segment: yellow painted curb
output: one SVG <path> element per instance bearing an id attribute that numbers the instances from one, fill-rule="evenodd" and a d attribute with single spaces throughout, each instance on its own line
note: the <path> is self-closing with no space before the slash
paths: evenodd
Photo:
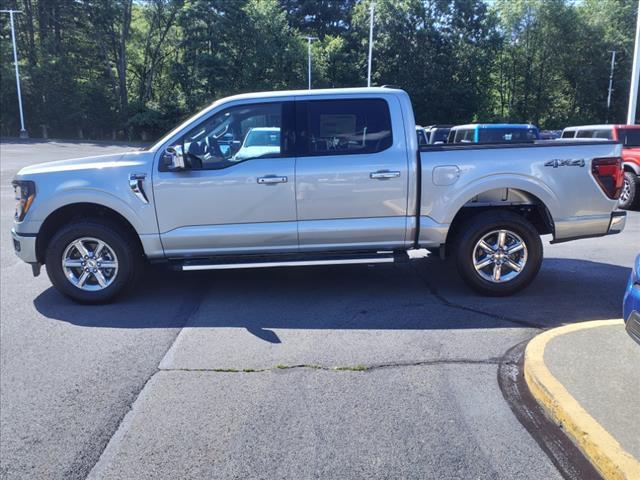
<path id="1" fill-rule="evenodd" d="M 550 340 L 560 335 L 581 330 L 616 325 L 624 326 L 623 320 L 601 320 L 569 325 L 553 329 L 543 333 L 531 340 L 526 348 L 524 362 L 524 375 L 529 388 L 534 397 L 552 419 L 559 423 L 605 479 L 636 480 L 640 479 L 640 462 L 622 448 L 612 435 L 607 431 L 589 414 L 551 373 L 544 362 L 545 347 Z"/>

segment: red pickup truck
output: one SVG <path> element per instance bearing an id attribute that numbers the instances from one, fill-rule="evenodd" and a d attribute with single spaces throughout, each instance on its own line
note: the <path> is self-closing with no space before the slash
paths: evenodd
<path id="1" fill-rule="evenodd" d="M 592 125 L 568 127 L 564 129 L 561 138 L 599 138 L 619 141 L 623 144 L 622 156 L 624 168 L 624 185 L 620 196 L 619 207 L 625 209 L 635 209 L 640 208 L 640 125 L 631 125 L 616 124 L 612 125 Z"/>

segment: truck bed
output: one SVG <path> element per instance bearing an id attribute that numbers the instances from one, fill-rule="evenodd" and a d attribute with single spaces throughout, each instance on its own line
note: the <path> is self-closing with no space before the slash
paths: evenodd
<path id="1" fill-rule="evenodd" d="M 611 220 L 611 211 L 617 203 L 606 196 L 590 172 L 593 158 L 620 157 L 621 144 L 613 141 L 583 141 L 543 140 L 530 143 L 500 144 L 429 145 L 419 148 L 419 161 L 422 181 L 415 202 L 419 223 L 418 244 L 429 247 L 442 244 L 455 215 L 464 207 L 505 206 L 532 204 L 544 206 L 552 220 L 554 241 L 591 235 L 606 234 Z"/>

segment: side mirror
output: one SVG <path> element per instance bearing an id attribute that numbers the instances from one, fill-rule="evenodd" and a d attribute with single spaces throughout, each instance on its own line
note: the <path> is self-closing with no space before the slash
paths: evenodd
<path id="1" fill-rule="evenodd" d="M 175 146 L 170 146 L 166 148 L 165 152 L 168 162 L 167 168 L 171 171 L 181 171 L 186 170 L 186 166 L 183 154 L 180 147 L 180 151 Z"/>

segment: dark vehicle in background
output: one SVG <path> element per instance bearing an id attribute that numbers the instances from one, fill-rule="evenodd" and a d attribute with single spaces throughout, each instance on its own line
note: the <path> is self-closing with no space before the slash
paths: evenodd
<path id="1" fill-rule="evenodd" d="M 419 147 L 421 146 L 428 145 L 429 143 L 429 136 L 427 132 L 424 127 L 416 125 L 416 133 Z"/>
<path id="2" fill-rule="evenodd" d="M 452 127 L 449 133 L 447 143 L 523 143 L 532 142 L 540 138 L 539 132 L 536 126 L 529 124 L 468 124 Z"/>
<path id="3" fill-rule="evenodd" d="M 438 124 L 425 127 L 429 144 L 439 144 L 446 143 L 449 132 L 453 125 Z"/>
<path id="4" fill-rule="evenodd" d="M 554 140 L 560 138 L 562 134 L 562 130 L 544 130 L 540 131 L 540 139 L 543 140 Z"/>
<path id="5" fill-rule="evenodd" d="M 636 258 L 626 289 L 623 302 L 623 318 L 625 322 L 627 332 L 636 342 L 640 343 L 640 253 Z"/>
<path id="6" fill-rule="evenodd" d="M 622 192 L 620 196 L 619 207 L 625 209 L 640 209 L 640 125 L 630 125 L 618 124 L 606 125 L 591 125 L 567 127 L 563 131 L 561 139 L 601 139 L 618 141 L 623 144 L 622 156 L 624 172 L 624 183 Z"/>

